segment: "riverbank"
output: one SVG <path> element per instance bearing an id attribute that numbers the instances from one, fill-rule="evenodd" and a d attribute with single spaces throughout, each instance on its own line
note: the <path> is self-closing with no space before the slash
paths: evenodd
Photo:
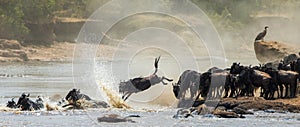
<path id="1" fill-rule="evenodd" d="M 34 45 L 32 45 L 22 46 L 22 44 L 15 40 L 9 40 L 1 39 L 0 42 L 0 62 L 24 62 L 28 61 L 32 62 L 37 61 L 50 62 L 71 62 L 73 57 L 73 55 L 76 45 L 76 43 L 64 42 L 54 42 L 52 45 L 48 46 L 38 45 L 40 46 Z M 102 54 L 98 53 L 97 54 L 98 57 L 103 57 L 108 58 L 112 57 L 113 53 L 115 49 L 114 47 L 106 45 L 98 45 L 98 50 L 100 50 Z"/>
<path id="2" fill-rule="evenodd" d="M 234 107 L 240 108 L 245 110 L 264 111 L 269 111 L 281 113 L 287 112 L 296 113 L 300 113 L 300 96 L 295 97 L 297 98 L 280 99 L 270 100 L 265 100 L 264 98 L 260 97 L 240 97 L 236 99 L 237 98 L 225 98 L 221 100 L 220 105 L 224 106 L 224 104 L 226 108 L 230 107 L 231 108 L 236 108 Z"/>

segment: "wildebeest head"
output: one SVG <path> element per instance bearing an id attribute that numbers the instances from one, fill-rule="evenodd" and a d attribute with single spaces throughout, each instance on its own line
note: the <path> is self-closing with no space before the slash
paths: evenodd
<path id="1" fill-rule="evenodd" d="M 17 108 L 16 101 L 15 103 L 14 98 L 11 99 L 13 100 L 9 101 L 8 100 L 7 107 L 12 108 Z"/>
<path id="2" fill-rule="evenodd" d="M 233 74 L 237 74 L 239 70 L 239 63 L 234 62 L 231 67 L 230 69 L 230 73 Z"/>
<path id="3" fill-rule="evenodd" d="M 173 92 L 176 98 L 179 99 L 181 99 L 179 97 L 180 87 L 177 83 L 173 84 L 175 83 L 172 84 L 173 88 Z"/>
<path id="4" fill-rule="evenodd" d="M 71 99 L 74 103 L 75 102 L 79 99 L 78 95 L 80 92 L 80 90 L 78 90 L 74 88 L 75 89 L 73 89 L 70 91 L 69 92 L 66 96 L 65 99 L 69 101 L 71 101 Z"/>

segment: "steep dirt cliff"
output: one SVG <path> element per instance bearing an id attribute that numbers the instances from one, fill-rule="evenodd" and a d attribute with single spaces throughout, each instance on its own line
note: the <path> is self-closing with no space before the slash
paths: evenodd
<path id="1" fill-rule="evenodd" d="M 256 57 L 261 63 L 271 62 L 275 61 L 279 61 L 285 57 L 291 54 L 298 54 L 300 51 L 300 46 L 290 45 L 287 44 L 282 42 L 272 41 L 267 42 L 263 41 L 259 41 L 261 42 L 256 42 L 255 41 L 254 46 Z"/>

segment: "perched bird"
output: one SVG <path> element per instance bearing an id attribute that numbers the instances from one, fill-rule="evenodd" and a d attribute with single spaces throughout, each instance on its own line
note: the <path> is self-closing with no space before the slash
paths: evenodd
<path id="1" fill-rule="evenodd" d="M 265 26 L 265 28 L 263 32 L 259 33 L 255 39 L 255 42 L 259 41 L 257 40 L 262 40 L 262 42 L 264 38 L 267 33 L 267 28 L 270 28 L 267 26 Z"/>

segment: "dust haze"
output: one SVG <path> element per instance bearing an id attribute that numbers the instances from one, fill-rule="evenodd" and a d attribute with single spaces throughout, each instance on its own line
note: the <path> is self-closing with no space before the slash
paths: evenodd
<path id="1" fill-rule="evenodd" d="M 299 20 L 300 22 L 300 16 L 299 12 L 300 2 L 290 0 L 286 1 L 280 0 L 273 1 L 269 0 L 263 0 L 259 2 L 252 0 L 243 0 L 230 2 L 226 1 L 217 1 L 227 7 L 220 13 L 213 14 L 211 10 L 206 10 L 215 0 L 209 2 L 201 0 L 192 0 L 195 6 L 199 7 L 210 19 L 220 37 L 222 44 L 215 46 L 220 46 L 224 48 L 225 58 L 212 57 L 205 41 L 199 39 L 192 29 L 180 19 L 175 18 L 167 15 L 163 15 L 155 13 L 140 13 L 123 18 L 117 22 L 105 33 L 105 37 L 101 40 L 101 44 L 111 45 L 117 47 L 116 53 L 113 59 L 115 60 L 130 59 L 132 63 L 123 66 L 130 71 L 124 75 L 117 78 L 117 80 L 126 80 L 138 76 L 146 76 L 152 73 L 153 69 L 153 60 L 158 55 L 162 55 L 162 60 L 159 66 L 160 71 L 165 73 L 160 73 L 174 79 L 176 83 L 179 76 L 185 69 L 193 69 L 201 72 L 205 71 L 213 66 L 211 62 L 212 59 L 220 59 L 226 62 L 225 67 L 229 67 L 232 62 L 240 62 L 245 65 L 256 65 L 260 62 L 256 58 L 254 50 L 254 40 L 257 34 L 263 31 L 264 26 L 269 26 L 268 32 L 264 41 L 277 41 L 300 47 L 299 37 L 300 29 Z M 147 94 L 153 98 L 147 98 L 150 102 L 169 106 L 174 104 L 175 99 L 171 90 L 172 88 L 170 84 L 162 89 L 160 83 L 148 91 L 131 96 L 141 102 Z M 185 19 L 193 21 L 200 26 L 206 23 L 202 19 L 194 18 L 200 13 L 196 12 L 191 12 L 189 8 L 182 8 L 182 4 L 187 4 L 187 1 L 164 0 L 163 4 L 157 5 L 157 13 L 160 9 L 167 10 L 181 10 L 175 13 L 179 15 L 184 15 Z M 154 4 L 158 1 L 146 1 L 150 3 L 145 3 L 141 1 L 135 1 L 140 5 L 135 8 L 147 8 L 147 4 Z M 194 61 L 188 59 L 190 57 L 196 58 L 196 65 L 185 68 L 178 68 L 183 64 L 187 64 Z M 117 10 L 111 10 L 104 13 L 108 15 L 116 15 L 127 12 Z M 169 64 L 182 59 L 187 63 Z M 199 34 L 208 35 L 214 34 L 204 30 Z M 92 20 L 104 15 L 95 15 L 95 13 L 91 16 Z M 164 45 L 158 48 L 144 48 L 158 45 Z M 117 6 L 126 6 L 125 3 L 114 5 Z M 109 3 L 106 0 L 100 4 Z M 215 50 L 215 52 L 220 52 L 220 50 Z M 141 52 L 142 49 L 147 51 Z M 96 4 L 92 4 L 94 8 Z M 159 91 L 158 94 L 154 91 Z M 229 6 L 231 4 L 236 6 Z M 157 51 L 158 49 L 163 51 Z"/>

